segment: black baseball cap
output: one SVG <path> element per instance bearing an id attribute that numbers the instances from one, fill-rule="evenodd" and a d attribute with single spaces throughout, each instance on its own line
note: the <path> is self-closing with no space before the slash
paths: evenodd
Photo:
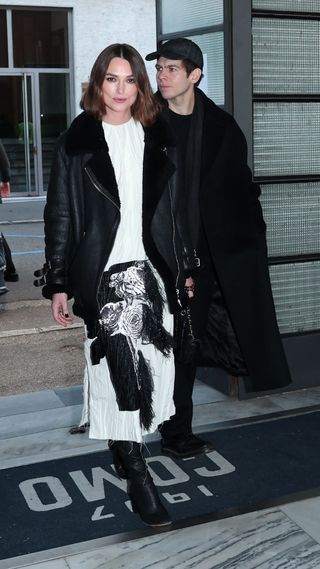
<path id="1" fill-rule="evenodd" d="M 169 40 L 161 45 L 157 51 L 148 54 L 145 58 L 148 62 L 149 61 L 163 57 L 176 60 L 185 59 L 189 60 L 202 70 L 203 68 L 203 55 L 201 50 L 197 44 L 190 40 L 185 38 L 177 38 L 175 39 Z"/>

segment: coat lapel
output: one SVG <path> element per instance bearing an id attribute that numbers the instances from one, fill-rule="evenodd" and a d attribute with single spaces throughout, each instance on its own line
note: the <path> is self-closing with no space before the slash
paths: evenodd
<path id="1" fill-rule="evenodd" d="M 210 100 L 210 106 L 206 100 L 204 102 L 204 110 L 203 133 L 202 147 L 201 176 L 203 182 L 205 182 L 206 178 L 214 166 L 219 152 L 221 148 L 222 142 L 226 129 L 226 124 L 225 115 L 222 116 L 219 108 Z"/>
<path id="2" fill-rule="evenodd" d="M 118 189 L 113 166 L 110 158 L 108 146 L 105 139 L 101 121 L 96 120 L 89 114 L 83 112 L 72 123 L 68 131 L 66 141 L 66 152 L 69 156 L 86 155 L 84 166 L 90 169 L 99 186 L 100 191 L 109 197 L 110 193 L 117 203 L 120 204 Z"/>
<path id="3" fill-rule="evenodd" d="M 145 145 L 143 171 L 143 196 L 144 210 L 151 219 L 170 178 L 173 174 L 175 170 L 175 166 L 168 156 L 169 152 L 175 144 L 167 123 L 162 117 L 158 117 L 157 121 L 150 127 L 145 128 Z"/>

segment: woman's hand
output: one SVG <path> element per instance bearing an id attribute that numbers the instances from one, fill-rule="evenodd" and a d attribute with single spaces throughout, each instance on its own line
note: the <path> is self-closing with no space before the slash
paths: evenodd
<path id="1" fill-rule="evenodd" d="M 67 293 L 57 293 L 52 296 L 52 304 L 51 304 L 53 319 L 59 324 L 65 327 L 72 323 L 73 321 L 69 314 L 67 299 Z"/>
<path id="2" fill-rule="evenodd" d="M 193 298 L 194 296 L 194 282 L 192 277 L 188 277 L 185 282 L 185 290 L 188 297 L 189 298 Z"/>

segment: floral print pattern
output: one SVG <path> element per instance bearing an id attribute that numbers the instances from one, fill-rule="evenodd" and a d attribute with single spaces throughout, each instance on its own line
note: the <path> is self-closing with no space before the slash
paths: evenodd
<path id="1" fill-rule="evenodd" d="M 106 332 L 111 336 L 121 334 L 126 337 L 133 361 L 134 367 L 138 382 L 138 342 L 142 335 L 144 324 L 144 305 L 151 308 L 151 304 L 146 294 L 144 276 L 144 264 L 136 262 L 134 266 L 130 266 L 126 270 L 111 274 L 109 287 L 114 289 L 115 294 L 121 299 L 117 302 L 109 302 L 104 305 L 101 310 L 101 322 Z"/>

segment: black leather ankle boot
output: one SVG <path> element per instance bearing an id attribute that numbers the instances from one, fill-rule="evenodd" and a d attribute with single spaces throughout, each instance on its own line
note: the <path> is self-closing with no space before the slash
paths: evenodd
<path id="1" fill-rule="evenodd" d="M 168 513 L 162 504 L 142 453 L 142 445 L 138 443 L 129 441 L 114 441 L 112 447 L 114 453 L 116 451 L 120 460 L 121 467 L 125 470 L 128 481 L 128 494 L 132 504 L 133 511 L 137 512 L 145 523 L 153 527 L 166 526 L 171 524 L 171 520 Z"/>

